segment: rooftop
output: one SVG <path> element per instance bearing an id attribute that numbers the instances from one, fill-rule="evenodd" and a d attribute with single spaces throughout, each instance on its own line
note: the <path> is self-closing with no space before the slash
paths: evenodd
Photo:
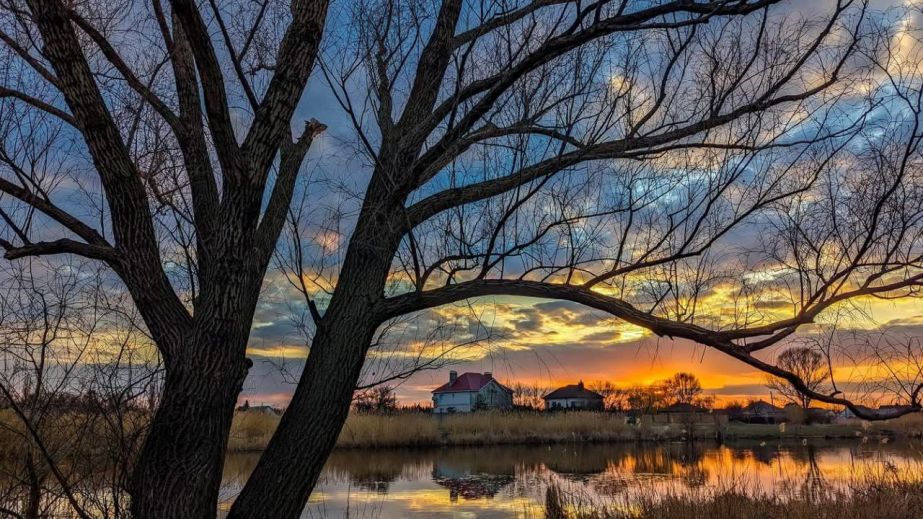
<path id="1" fill-rule="evenodd" d="M 478 391 L 494 379 L 491 375 L 478 373 L 469 372 L 460 375 L 453 381 L 446 383 L 432 391 L 432 393 L 442 393 L 459 392 Z M 510 390 L 498 382 L 497 383 L 500 387 L 510 392 Z"/>
<path id="2" fill-rule="evenodd" d="M 564 386 L 553 391 L 544 397 L 545 400 L 552 399 L 603 399 L 603 396 L 595 392 L 585 388 L 582 382 L 577 383 L 579 384 Z"/>

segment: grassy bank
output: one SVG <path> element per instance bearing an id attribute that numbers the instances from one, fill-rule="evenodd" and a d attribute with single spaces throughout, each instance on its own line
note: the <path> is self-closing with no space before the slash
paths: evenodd
<path id="1" fill-rule="evenodd" d="M 635 429 L 626 425 L 623 418 L 614 414 L 585 412 L 545 414 L 530 412 L 482 412 L 478 413 L 437 416 L 419 413 L 371 414 L 350 414 L 336 444 L 343 448 L 419 447 L 444 446 L 623 441 L 634 439 Z M 252 413 L 238 413 L 235 417 L 229 448 L 236 451 L 258 450 L 265 446 L 279 420 L 278 416 Z"/>
<path id="2" fill-rule="evenodd" d="M 397 412 L 390 414 L 371 414 L 351 413 L 336 443 L 341 448 L 416 447 L 553 443 L 684 440 L 688 438 L 738 440 L 800 439 L 805 438 L 828 439 L 855 439 L 887 437 L 908 437 L 923 438 L 923 414 L 908 415 L 896 420 L 872 423 L 857 421 L 847 424 L 825 425 L 756 425 L 732 424 L 717 430 L 714 426 L 697 425 L 691 433 L 683 424 L 627 426 L 623 417 L 615 414 L 594 412 L 543 413 L 535 412 L 484 412 L 438 416 L 417 412 Z M 118 443 L 101 418 L 79 413 L 65 413 L 43 421 L 42 434 L 52 446 L 67 445 L 67 450 L 95 452 Z M 236 412 L 228 445 L 231 451 L 261 451 L 268 443 L 280 420 L 274 413 Z M 10 410 L 0 410 L 0 458 L 22 452 L 25 432 Z M 134 440 L 143 430 L 144 415 L 132 415 L 134 424 L 128 427 Z"/>
<path id="3" fill-rule="evenodd" d="M 550 413 L 524 412 L 486 412 L 437 416 L 421 413 L 398 412 L 393 414 L 351 414 L 338 440 L 338 448 L 414 447 L 548 443 L 679 440 L 689 438 L 690 432 L 683 425 L 633 426 L 626 425 L 623 417 L 609 413 L 586 412 Z M 923 415 L 909 415 L 896 420 L 871 424 L 858 421 L 849 424 L 827 425 L 754 425 L 732 424 L 719 430 L 712 426 L 697 426 L 692 433 L 696 438 L 763 439 L 911 437 L 923 437 Z M 246 412 L 235 415 L 229 448 L 234 451 L 260 450 L 266 445 L 280 419 L 277 415 Z"/>
<path id="4" fill-rule="evenodd" d="M 584 495 L 569 494 L 554 485 L 546 491 L 545 519 L 695 519 L 699 518 L 722 519 L 914 519 L 923 518 L 923 481 L 903 479 L 894 474 L 877 474 L 858 478 L 844 488 L 807 488 L 803 485 L 788 485 L 770 492 L 738 484 L 733 484 L 689 490 L 672 490 L 657 492 L 644 488 L 609 498 L 604 502 L 596 502 Z"/>

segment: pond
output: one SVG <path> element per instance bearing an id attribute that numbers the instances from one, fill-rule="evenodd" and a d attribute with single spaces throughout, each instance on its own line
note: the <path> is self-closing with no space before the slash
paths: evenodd
<path id="1" fill-rule="evenodd" d="M 604 500 L 639 487 L 657 493 L 731 486 L 774 492 L 788 485 L 847 487 L 850 478 L 882 470 L 906 473 L 919 470 L 923 461 L 923 442 L 882 443 L 878 440 L 845 442 L 820 441 L 781 443 L 777 440 L 737 442 L 731 444 L 674 442 L 668 443 L 574 444 L 517 446 L 457 447 L 436 449 L 338 450 L 331 456 L 303 515 L 307 518 L 342 517 L 388 519 L 415 516 L 430 518 L 472 518 L 495 519 L 541 517 L 547 485 L 553 483 L 572 492 Z M 258 453 L 231 454 L 225 470 L 222 509 L 226 510 L 258 459 Z"/>

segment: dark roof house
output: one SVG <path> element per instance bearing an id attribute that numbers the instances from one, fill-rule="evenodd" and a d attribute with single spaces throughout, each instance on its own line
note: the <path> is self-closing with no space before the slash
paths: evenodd
<path id="1" fill-rule="evenodd" d="M 564 386 L 553 391 L 543 397 L 546 409 L 603 409 L 604 397 L 598 393 L 585 388 L 582 381 L 577 384 Z"/>
<path id="2" fill-rule="evenodd" d="M 777 423 L 786 421 L 786 414 L 783 409 L 761 400 L 757 400 L 749 404 L 740 410 L 734 418 L 749 423 Z"/>

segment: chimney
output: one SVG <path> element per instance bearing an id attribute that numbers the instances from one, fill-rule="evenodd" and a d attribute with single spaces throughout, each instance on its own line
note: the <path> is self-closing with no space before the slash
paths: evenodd
<path id="1" fill-rule="evenodd" d="M 584 389 L 584 385 L 582 381 L 583 380 L 580 380 L 577 385 L 578 389 Z"/>
<path id="2" fill-rule="evenodd" d="M 449 372 L 449 383 L 451 384 L 455 382 L 457 378 L 457 372 L 453 370 Z"/>
<path id="3" fill-rule="evenodd" d="M 484 372 L 483 374 L 488 380 L 492 379 L 492 373 L 490 372 Z"/>

